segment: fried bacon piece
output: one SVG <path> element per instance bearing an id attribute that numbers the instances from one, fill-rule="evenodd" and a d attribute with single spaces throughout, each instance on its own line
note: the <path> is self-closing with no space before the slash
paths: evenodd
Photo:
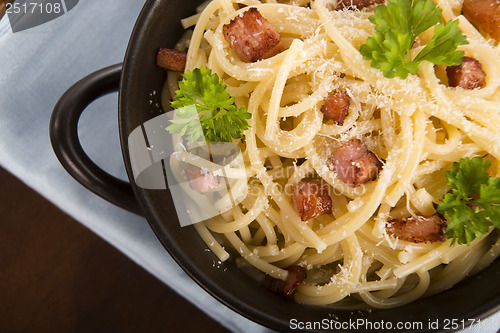
<path id="1" fill-rule="evenodd" d="M 290 296 L 293 292 L 304 280 L 307 276 L 306 269 L 300 266 L 291 266 L 287 268 L 289 273 L 285 281 L 275 278 L 271 278 L 269 287 L 272 291 L 277 293 L 283 296 Z"/>
<path id="2" fill-rule="evenodd" d="M 350 10 L 356 9 L 360 10 L 364 8 L 369 7 L 373 5 L 377 5 L 382 3 L 386 0 L 339 0 L 338 5 L 339 3 L 339 8 L 346 8 Z"/>
<path id="3" fill-rule="evenodd" d="M 337 149 L 335 153 L 328 160 L 330 166 L 337 174 L 340 179 L 351 187 L 355 187 L 368 181 L 373 180 L 377 177 L 378 171 L 381 166 L 381 163 L 373 152 L 370 151 L 360 139 L 352 139 Z"/>
<path id="4" fill-rule="evenodd" d="M 179 72 L 184 72 L 187 57 L 187 53 L 176 50 L 165 48 L 160 48 L 157 54 L 156 62 L 157 66 L 165 69 L 174 71 Z"/>
<path id="5" fill-rule="evenodd" d="M 256 8 L 252 7 L 241 15 L 236 17 L 227 24 L 223 26 L 223 33 L 227 42 L 236 52 L 241 59 L 246 62 L 254 62 L 271 57 L 280 52 L 282 47 L 280 35 L 274 28 L 269 21 L 264 18 Z"/>
<path id="6" fill-rule="evenodd" d="M 400 219 L 396 219 L 389 221 L 386 227 L 387 231 L 397 238 L 411 242 L 417 243 L 428 242 L 445 241 L 446 239 L 445 235 L 446 225 L 438 214 L 434 214 L 434 215 L 427 217 L 420 216 Z"/>
<path id="7" fill-rule="evenodd" d="M 471 22 L 477 26 L 483 31 L 489 34 L 493 38 L 500 42 L 500 1 L 496 0 L 464 0 L 462 10 L 463 15 Z"/>
<path id="8" fill-rule="evenodd" d="M 321 112 L 325 114 L 328 118 L 332 119 L 335 124 L 342 126 L 347 115 L 351 101 L 350 97 L 345 90 L 336 90 L 328 94 L 323 105 L 321 107 Z"/>
<path id="9" fill-rule="evenodd" d="M 323 214 L 332 212 L 332 201 L 328 191 L 328 187 L 322 183 L 321 179 L 313 179 L 315 180 L 300 181 L 297 185 L 293 187 L 292 200 L 294 207 L 299 214 L 303 222 L 319 216 Z"/>
<path id="10" fill-rule="evenodd" d="M 191 189 L 195 190 L 201 193 L 204 193 L 212 190 L 218 187 L 219 183 L 219 176 L 214 175 L 213 173 L 209 171 L 193 165 L 189 165 L 185 170 L 185 173 L 190 185 Z"/>
<path id="11" fill-rule="evenodd" d="M 470 90 L 477 88 L 483 88 L 486 84 L 485 78 L 486 74 L 482 69 L 481 63 L 474 58 L 465 56 L 463 57 L 463 61 L 461 65 L 447 67 L 446 71 L 450 87 L 459 87 Z"/>

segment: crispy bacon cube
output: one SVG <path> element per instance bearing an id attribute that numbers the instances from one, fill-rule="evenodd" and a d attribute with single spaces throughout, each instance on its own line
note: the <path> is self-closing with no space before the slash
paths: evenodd
<path id="1" fill-rule="evenodd" d="M 463 15 L 471 22 L 487 33 L 493 38 L 500 42 L 500 1 L 496 0 L 464 0 L 462 10 Z"/>
<path id="2" fill-rule="evenodd" d="M 287 268 L 289 273 L 285 281 L 279 279 L 273 278 L 270 281 L 270 289 L 275 292 L 283 296 L 290 296 L 293 292 L 304 280 L 307 276 L 306 269 L 300 266 L 291 266 Z"/>
<path id="3" fill-rule="evenodd" d="M 446 68 L 449 84 L 449 86 L 454 87 L 459 87 L 470 90 L 477 88 L 483 88 L 486 84 L 485 78 L 486 74 L 482 69 L 481 63 L 474 58 L 465 56 L 461 65 L 455 66 L 450 66 Z"/>
<path id="4" fill-rule="evenodd" d="M 191 189 L 195 190 L 201 193 L 209 192 L 219 186 L 219 176 L 214 175 L 213 173 L 207 170 L 193 165 L 189 165 L 185 170 L 185 173 L 190 185 Z"/>
<path id="5" fill-rule="evenodd" d="M 332 119 L 335 124 L 342 126 L 346 117 L 347 117 L 350 104 L 351 104 L 351 99 L 345 90 L 336 90 L 330 93 L 329 93 L 321 107 L 321 112 L 325 114 L 328 118 Z"/>
<path id="6" fill-rule="evenodd" d="M 389 221 L 386 227 L 387 231 L 397 238 L 411 242 L 417 243 L 428 242 L 445 241 L 446 239 L 445 235 L 446 223 L 436 214 L 428 217 L 420 216 L 400 219 L 396 219 Z"/>
<path id="7" fill-rule="evenodd" d="M 337 149 L 333 155 L 329 160 L 329 164 L 337 174 L 340 179 L 351 187 L 355 187 L 368 181 L 373 180 L 377 177 L 381 164 L 375 154 L 369 150 L 361 140 L 357 139 L 352 139 Z"/>
<path id="8" fill-rule="evenodd" d="M 157 54 L 156 62 L 158 66 L 165 69 L 174 71 L 179 72 L 184 72 L 187 57 L 187 53 L 176 50 L 165 48 L 160 48 Z"/>
<path id="9" fill-rule="evenodd" d="M 252 7 L 241 15 L 236 17 L 227 24 L 223 26 L 223 33 L 227 42 L 236 52 L 241 59 L 246 62 L 254 62 L 274 56 L 281 51 L 281 39 L 279 34 L 274 28 L 260 13 L 256 8 Z"/>
<path id="10" fill-rule="evenodd" d="M 339 8 L 346 8 L 350 10 L 358 9 L 358 10 L 375 5 L 381 4 L 386 0 L 339 0 Z"/>
<path id="11" fill-rule="evenodd" d="M 300 216 L 302 221 L 306 221 L 313 218 L 317 217 L 326 213 L 330 214 L 332 211 L 332 200 L 328 192 L 328 187 L 319 179 L 315 179 L 313 180 L 301 181 L 293 188 L 292 199 L 293 205 Z"/>

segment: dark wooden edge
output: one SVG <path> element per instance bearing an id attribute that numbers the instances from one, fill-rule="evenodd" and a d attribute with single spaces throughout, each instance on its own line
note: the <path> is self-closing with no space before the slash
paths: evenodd
<path id="1" fill-rule="evenodd" d="M 12 3 L 16 0 L 0 0 L 0 20 L 3 17 L 6 11 L 6 3 Z"/>

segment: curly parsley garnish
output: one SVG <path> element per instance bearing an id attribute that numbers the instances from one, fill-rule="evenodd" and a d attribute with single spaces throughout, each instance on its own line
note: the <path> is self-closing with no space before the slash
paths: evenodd
<path id="1" fill-rule="evenodd" d="M 461 64 L 465 52 L 457 50 L 457 46 L 469 43 L 458 27 L 458 20 L 440 24 L 442 10 L 436 6 L 432 0 L 388 0 L 388 4 L 376 7 L 369 19 L 375 26 L 375 34 L 367 39 L 366 44 L 361 46 L 360 51 L 364 59 L 371 61 L 372 67 L 382 70 L 385 77 L 389 78 L 398 77 L 405 79 L 409 73 L 417 74 L 420 62 L 426 60 L 438 65 L 443 64 L 450 66 Z M 434 26 L 434 32 L 433 36 L 426 46 L 412 59 L 411 48 L 417 36 Z"/>
<path id="2" fill-rule="evenodd" d="M 226 90 L 226 86 L 216 73 L 212 74 L 211 70 L 203 66 L 192 71 L 186 71 L 183 75 L 183 81 L 179 82 L 179 89 L 175 93 L 175 100 L 171 102 L 171 106 L 177 110 L 177 118 L 170 121 L 172 124 L 166 128 L 171 134 L 176 134 L 185 135 L 190 142 L 200 141 L 204 139 L 208 142 L 228 142 L 242 137 L 242 131 L 250 127 L 247 121 L 251 116 L 244 107 L 237 108 L 234 98 L 230 96 Z"/>
<path id="3" fill-rule="evenodd" d="M 441 214 L 448 216 L 448 223 L 446 232 L 447 238 L 453 238 L 453 244 L 457 239 L 459 244 L 469 243 L 476 238 L 479 238 L 489 231 L 490 225 L 500 229 L 500 178 L 490 177 L 486 171 L 491 164 L 490 162 L 479 157 L 475 157 L 471 159 L 467 158 L 462 158 L 459 162 L 455 162 L 451 171 L 447 171 L 446 175 L 451 192 L 445 194 L 443 201 L 438 206 L 437 211 Z"/>

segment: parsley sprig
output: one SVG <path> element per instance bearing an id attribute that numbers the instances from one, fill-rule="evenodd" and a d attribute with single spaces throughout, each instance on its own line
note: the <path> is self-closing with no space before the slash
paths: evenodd
<path id="1" fill-rule="evenodd" d="M 186 71 L 183 75 L 183 81 L 179 82 L 179 89 L 175 93 L 175 100 L 171 102 L 171 106 L 177 110 L 176 119 L 171 120 L 171 125 L 166 128 L 172 134 L 179 134 L 185 136 L 191 142 L 200 141 L 204 139 L 208 142 L 228 142 L 242 137 L 242 131 L 250 127 L 247 121 L 251 116 L 244 107 L 238 108 L 235 103 L 235 101 L 226 90 L 226 86 L 216 73 L 212 74 L 211 70 L 203 66 L 192 71 Z"/>
<path id="2" fill-rule="evenodd" d="M 389 78 L 398 77 L 405 79 L 409 73 L 417 74 L 420 62 L 426 60 L 438 65 L 443 64 L 450 66 L 461 64 L 465 52 L 457 50 L 457 46 L 469 43 L 458 27 L 458 20 L 440 24 L 442 10 L 436 6 L 432 0 L 388 0 L 388 4 L 376 7 L 369 19 L 375 26 L 375 34 L 367 39 L 366 44 L 362 45 L 360 51 L 364 59 L 371 61 L 372 67 L 382 70 L 385 77 Z M 417 36 L 434 26 L 434 34 L 426 46 L 412 59 L 411 48 Z"/>
<path id="3" fill-rule="evenodd" d="M 486 171 L 491 164 L 488 160 L 484 160 L 480 157 L 475 157 L 471 159 L 467 158 L 462 158 L 459 162 L 455 162 L 451 171 L 445 173 L 448 180 L 448 186 L 452 190 L 444 196 L 444 200 L 438 205 L 437 211 L 441 214 L 448 216 L 448 221 L 446 233 L 447 237 L 453 239 L 453 244 L 457 239 L 459 244 L 469 243 L 476 238 L 479 238 L 487 232 L 492 225 L 500 229 L 500 178 L 490 177 Z"/>

